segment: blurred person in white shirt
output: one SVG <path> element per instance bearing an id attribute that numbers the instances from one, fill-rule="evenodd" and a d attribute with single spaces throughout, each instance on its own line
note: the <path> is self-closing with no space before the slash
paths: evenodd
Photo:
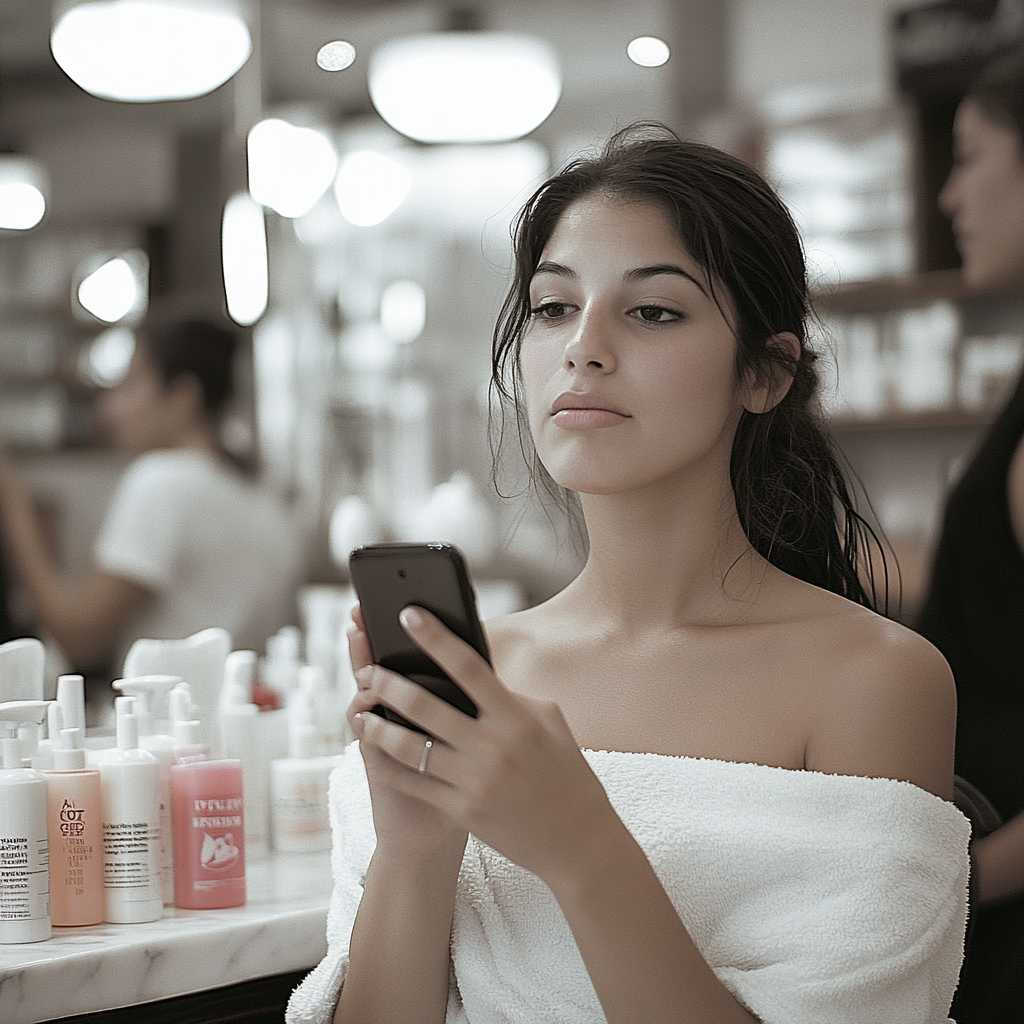
<path id="1" fill-rule="evenodd" d="M 101 424 L 115 448 L 138 454 L 118 483 L 95 546 L 93 567 L 84 580 L 75 584 L 64 578 L 47 544 L 29 495 L 11 461 L 0 454 L 0 521 L 13 565 L 31 601 L 37 624 L 51 634 L 73 667 L 81 671 L 118 671 L 130 644 L 139 637 L 180 638 L 214 625 L 228 630 L 236 647 L 262 649 L 265 639 L 292 618 L 295 590 L 299 582 L 302 547 L 294 519 L 282 502 L 264 488 L 222 447 L 220 426 L 233 389 L 233 365 L 240 332 L 225 318 L 171 306 L 146 317 L 125 380 L 101 397 L 97 410 Z"/>

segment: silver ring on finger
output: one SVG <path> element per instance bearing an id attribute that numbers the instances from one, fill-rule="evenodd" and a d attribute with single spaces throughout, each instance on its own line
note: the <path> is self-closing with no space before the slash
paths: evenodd
<path id="1" fill-rule="evenodd" d="M 425 774 L 426 772 L 428 760 L 433 744 L 433 740 L 428 737 L 424 742 L 423 748 L 418 769 L 419 774 Z"/>

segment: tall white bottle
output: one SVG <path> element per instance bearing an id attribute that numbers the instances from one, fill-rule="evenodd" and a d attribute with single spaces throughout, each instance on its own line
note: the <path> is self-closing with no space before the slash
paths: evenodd
<path id="1" fill-rule="evenodd" d="M 119 697 L 114 700 L 117 713 L 117 747 L 104 753 L 99 762 L 104 841 L 104 920 L 113 923 L 140 923 L 159 919 L 162 913 L 159 783 L 159 762 L 153 754 L 139 747 L 137 717 L 132 713 L 135 697 Z"/>
<path id="2" fill-rule="evenodd" d="M 17 731 L 19 725 L 26 722 L 40 723 L 45 714 L 49 703 L 39 700 L 0 703 L 0 728 L 4 732 L 0 741 L 0 943 L 22 943 L 42 941 L 51 936 L 46 780 L 42 772 L 23 766 Z"/>
<path id="3" fill-rule="evenodd" d="M 133 713 L 137 719 L 140 748 L 154 754 L 159 763 L 160 847 L 161 881 L 164 905 L 174 906 L 173 828 L 172 823 L 170 770 L 175 761 L 176 740 L 169 731 L 162 731 L 157 722 L 157 709 L 167 707 L 172 689 L 183 681 L 177 675 L 151 674 L 114 680 L 111 686 L 125 695 L 136 697 Z"/>
<path id="4" fill-rule="evenodd" d="M 225 663 L 225 677 L 219 703 L 220 757 L 241 760 L 246 811 L 245 819 L 246 858 L 250 861 L 265 856 L 268 851 L 270 810 L 269 785 L 270 762 L 265 748 L 260 742 L 260 722 L 259 709 L 251 700 L 257 661 L 255 651 L 238 650 L 230 653 Z"/>

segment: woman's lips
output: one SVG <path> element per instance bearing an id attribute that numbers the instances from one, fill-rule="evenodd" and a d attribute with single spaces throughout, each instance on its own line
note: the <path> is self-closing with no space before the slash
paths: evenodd
<path id="1" fill-rule="evenodd" d="M 557 425 L 565 429 L 587 429 L 614 426 L 622 423 L 630 417 L 614 408 L 608 401 L 596 395 L 574 392 L 567 392 L 557 397 L 552 406 L 552 418 Z"/>
<path id="2" fill-rule="evenodd" d="M 613 426 L 625 422 L 629 417 L 609 410 L 599 409 L 564 409 L 554 414 L 553 419 L 558 426 L 567 429 L 587 429 Z"/>

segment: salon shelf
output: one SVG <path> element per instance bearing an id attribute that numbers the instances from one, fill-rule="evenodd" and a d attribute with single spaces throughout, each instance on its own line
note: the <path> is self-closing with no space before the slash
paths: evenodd
<path id="1" fill-rule="evenodd" d="M 227 910 L 191 911 L 165 908 L 161 919 L 152 923 L 123 925 L 103 924 L 78 928 L 55 928 L 51 939 L 39 943 L 0 946 L 0 1020 L 7 1024 L 32 1024 L 78 1014 L 90 1014 L 89 1020 L 116 1022 L 151 1019 L 146 1004 L 167 1000 L 152 1019 L 181 1021 L 248 1020 L 243 1014 L 229 1014 L 219 992 L 229 986 L 247 986 L 245 1002 L 261 999 L 255 979 L 266 979 L 278 1004 L 286 995 L 286 988 L 272 983 L 273 976 L 295 975 L 316 965 L 326 952 L 326 914 L 332 888 L 329 853 L 275 854 L 247 865 L 248 904 Z M 176 1007 L 185 1013 L 166 1015 Z"/>
<path id="2" fill-rule="evenodd" d="M 829 290 L 823 289 L 813 294 L 814 308 L 823 313 L 846 313 L 901 308 L 943 299 L 956 301 L 994 299 L 1006 297 L 995 292 L 984 291 L 969 287 L 965 282 L 959 269 L 926 272 L 906 277 L 852 283 Z"/>
<path id="3" fill-rule="evenodd" d="M 985 427 L 992 421 L 995 411 L 932 410 L 919 412 L 891 412 L 875 417 L 859 417 L 839 416 L 832 419 L 829 424 L 832 433 L 837 435 L 878 431 L 903 431 L 949 429 L 973 429 Z"/>

